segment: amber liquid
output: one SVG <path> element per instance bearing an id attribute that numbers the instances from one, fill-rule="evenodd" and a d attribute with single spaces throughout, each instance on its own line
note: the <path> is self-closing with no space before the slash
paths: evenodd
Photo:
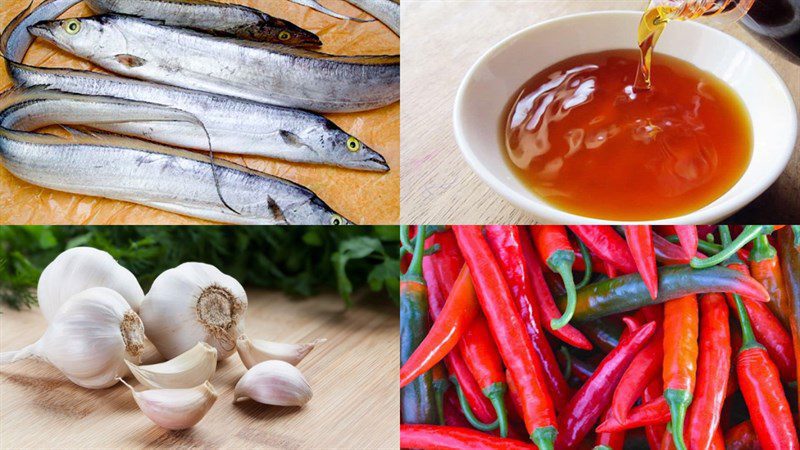
<path id="1" fill-rule="evenodd" d="M 637 91 L 634 87 L 640 63 L 640 52 L 635 50 L 613 50 L 570 58 L 546 69 L 529 80 L 512 101 L 503 122 L 507 160 L 517 177 L 538 196 L 558 209 L 590 218 L 625 221 L 647 221 L 679 216 L 701 209 L 723 195 L 741 178 L 751 159 L 753 137 L 750 119 L 742 101 L 732 89 L 713 75 L 679 59 L 659 54 L 652 61 L 657 80 L 649 90 Z"/>

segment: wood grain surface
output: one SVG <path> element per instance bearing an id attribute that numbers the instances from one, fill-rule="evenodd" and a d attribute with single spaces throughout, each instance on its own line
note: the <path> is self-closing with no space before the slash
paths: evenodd
<path id="1" fill-rule="evenodd" d="M 266 448 L 302 449 L 317 448 L 397 448 L 399 440 L 398 342 L 400 338 L 397 307 L 372 300 L 360 302 L 345 312 L 342 300 L 333 294 L 305 300 L 289 300 L 280 293 L 250 291 L 246 323 L 248 336 L 284 342 L 307 342 L 317 338 L 327 338 L 328 342 L 315 349 L 298 365 L 313 388 L 313 399 L 303 408 L 268 406 L 249 401 L 232 404 L 234 384 L 246 371 L 237 354 L 222 362 L 211 380 L 220 395 L 206 417 L 192 429 L 177 432 L 160 429 L 140 412 L 129 390 L 120 384 L 104 390 L 88 390 L 72 384 L 55 369 L 42 362 L 24 361 L 0 368 L 0 448 L 139 448 L 143 447 Z M 0 317 L 0 351 L 16 350 L 35 341 L 47 327 L 38 309 L 17 311 L 4 308 Z"/>
<path id="2" fill-rule="evenodd" d="M 399 103 L 367 112 L 326 115 L 335 123 L 383 155 L 392 170 L 386 173 L 364 172 L 320 165 L 300 164 L 253 156 L 214 154 L 245 166 L 293 181 L 309 188 L 340 214 L 358 224 L 396 224 L 400 213 L 400 174 Z M 202 220 L 131 203 L 65 193 L 39 187 L 19 180 L 0 165 L 0 223 L 13 224 L 205 224 Z M 247 5 L 292 22 L 318 34 L 324 43 L 321 51 L 333 54 L 398 54 L 399 38 L 380 22 L 359 23 L 333 18 L 287 0 L 216 0 L 224 2 Z M 89 70 L 104 72 L 99 68 L 68 53 L 38 38 L 27 54 L 24 62 L 31 65 Z M 29 5 L 30 0 L 0 0 L 0 30 Z M 341 13 L 364 18 L 369 15 L 342 0 L 325 3 L 331 8 Z M 62 17 L 82 17 L 94 14 L 82 1 L 66 12 Z M 0 64 L 0 92 L 12 86 L 4 64 Z M 60 131 L 51 127 L 44 131 L 56 133 Z M 38 5 L 42 0 L 33 0 Z"/>
<path id="3" fill-rule="evenodd" d="M 401 223 L 450 224 L 535 224 L 535 218 L 513 206 L 483 183 L 471 170 L 463 159 L 454 139 L 451 115 L 457 88 L 469 68 L 488 48 L 515 32 L 542 21 L 574 13 L 598 10 L 642 10 L 647 4 L 646 0 L 611 1 L 585 0 L 526 1 L 404 0 L 402 10 L 403 36 L 401 45 L 402 73 L 401 138 L 402 142 Z M 730 221 L 743 223 L 799 223 L 800 216 L 800 151 L 796 151 L 788 169 L 774 186 Z M 776 69 L 792 92 L 796 104 L 800 104 L 800 66 L 793 64 L 762 43 L 739 25 L 731 24 L 720 28 L 756 50 Z"/>

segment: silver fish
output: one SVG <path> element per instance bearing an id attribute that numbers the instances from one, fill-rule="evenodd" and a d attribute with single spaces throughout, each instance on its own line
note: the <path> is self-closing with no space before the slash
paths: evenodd
<path id="1" fill-rule="evenodd" d="M 0 163 L 14 175 L 32 184 L 60 191 L 133 202 L 176 213 L 221 222 L 239 224 L 341 224 L 349 222 L 331 209 L 310 190 L 292 182 L 225 161 L 210 162 L 206 155 L 110 134 L 94 135 L 78 133 L 71 140 L 29 131 L 50 124 L 75 124 L 86 118 L 94 122 L 161 121 L 193 122 L 190 114 L 163 106 L 106 97 L 92 97 L 35 89 L 31 90 L 11 89 L 0 96 Z"/>
<path id="2" fill-rule="evenodd" d="M 315 48 L 323 45 L 318 36 L 288 21 L 274 17 L 256 9 L 241 5 L 221 3 L 209 0 L 83 0 L 91 9 L 99 13 L 116 13 L 163 21 L 166 25 L 185 27 L 220 35 L 228 35 L 248 40 L 270 42 L 304 48 Z"/>
<path id="3" fill-rule="evenodd" d="M 67 92 L 99 96 L 109 96 L 136 101 L 156 103 L 189 112 L 204 124 L 211 138 L 214 151 L 268 157 L 298 162 L 330 165 L 353 169 L 383 172 L 389 170 L 384 158 L 357 138 L 343 131 L 328 119 L 312 113 L 229 97 L 85 71 L 39 68 L 8 61 L 7 65 L 10 75 L 18 86 L 27 87 L 40 85 Z M 103 124 L 106 131 L 142 137 L 169 145 L 207 151 L 206 135 L 194 125 L 180 122 L 128 123 Z M 21 60 L 31 43 L 23 38 L 29 34 L 23 23 L 16 19 L 5 30 L 0 40 L 4 45 L 2 51 L 17 61 Z M 38 16 L 36 22 L 47 17 L 38 9 L 30 14 Z M 60 14 L 56 9 L 48 14 Z"/>
<path id="4" fill-rule="evenodd" d="M 400 6 L 398 1 L 394 0 L 345 0 L 349 3 L 366 12 L 380 21 L 390 28 L 396 35 L 400 36 Z"/>
<path id="5" fill-rule="evenodd" d="M 350 112 L 367 110 L 385 106 L 399 100 L 400 69 L 399 56 L 336 56 L 274 44 L 211 36 L 191 30 L 165 26 L 157 22 L 126 16 L 105 15 L 86 18 L 79 18 L 41 22 L 28 28 L 31 33 L 52 42 L 67 51 L 107 69 L 124 75 L 197 90 L 319 112 Z"/>
<path id="6" fill-rule="evenodd" d="M 308 7 L 319 12 L 332 17 L 344 20 L 349 20 L 357 22 L 371 22 L 375 19 L 362 19 L 341 14 L 323 6 L 315 0 L 289 0 L 295 3 L 304 6 Z"/>

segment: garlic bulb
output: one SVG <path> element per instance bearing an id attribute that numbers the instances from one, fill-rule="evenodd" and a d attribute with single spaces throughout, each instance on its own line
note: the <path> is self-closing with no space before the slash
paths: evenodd
<path id="1" fill-rule="evenodd" d="M 50 323 L 63 304 L 72 296 L 87 289 L 95 287 L 106 287 L 118 292 L 136 313 L 144 297 L 144 293 L 138 282 L 132 273 L 117 263 L 111 255 L 103 251 L 87 247 L 76 247 L 63 252 L 45 268 L 40 277 L 38 284 L 38 301 L 41 312 Z"/>
<path id="2" fill-rule="evenodd" d="M 200 385 L 209 380 L 216 370 L 217 362 L 217 352 L 215 348 L 205 343 L 201 342 L 188 351 L 168 361 L 158 364 L 138 366 L 127 361 L 125 361 L 135 378 L 148 388 L 163 389 L 173 389 L 190 388 Z"/>
<path id="3" fill-rule="evenodd" d="M 264 404 L 284 406 L 302 406 L 312 398 L 312 391 L 304 376 L 296 367 L 284 361 L 273 360 L 260 363 L 251 368 L 237 383 L 234 393 L 234 402 L 248 398 Z"/>
<path id="4" fill-rule="evenodd" d="M 206 342 L 217 349 L 219 360 L 229 357 L 235 351 L 237 338 L 244 332 L 244 316 L 247 306 L 247 299 L 245 291 L 237 281 L 211 265 L 199 263 L 185 263 L 158 276 L 141 305 L 140 314 L 149 338 L 164 357 L 171 359 L 192 348 L 199 342 Z"/>
<path id="5" fill-rule="evenodd" d="M 136 402 L 140 409 L 148 418 L 161 427 L 171 430 L 181 430 L 189 428 L 195 425 L 204 417 L 216 400 L 218 396 L 211 383 L 207 381 L 200 385 L 189 389 L 152 389 L 138 392 L 124 380 L 118 379 L 130 389 Z"/>
<path id="6" fill-rule="evenodd" d="M 281 360 L 293 365 L 297 365 L 306 356 L 318 345 L 328 341 L 325 339 L 318 339 L 310 343 L 302 344 L 292 344 L 278 343 L 261 340 L 252 340 L 243 334 L 237 342 L 237 351 L 244 365 L 249 369 L 259 363 L 270 360 Z"/>
<path id="7" fill-rule="evenodd" d="M 141 320 L 119 293 L 108 288 L 98 287 L 86 290 L 71 297 L 62 307 L 40 340 L 18 351 L 0 354 L 0 365 L 30 358 L 42 359 L 56 367 L 74 383 L 90 389 L 102 389 L 116 384 L 117 378 L 128 373 L 125 361 L 126 357 L 138 360 L 144 347 L 144 330 Z"/>

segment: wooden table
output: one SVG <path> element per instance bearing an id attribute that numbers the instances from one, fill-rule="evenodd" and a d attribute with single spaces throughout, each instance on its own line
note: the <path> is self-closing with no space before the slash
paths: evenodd
<path id="1" fill-rule="evenodd" d="M 105 390 L 88 390 L 72 384 L 55 369 L 41 362 L 23 361 L 0 368 L 0 448 L 102 448 L 180 447 L 233 448 L 397 448 L 399 440 L 399 389 L 397 376 L 399 329 L 397 308 L 385 301 L 365 300 L 345 312 L 341 300 L 333 293 L 306 300 L 290 300 L 279 293 L 250 291 L 246 330 L 249 336 L 287 342 L 304 342 L 323 337 L 329 341 L 314 350 L 299 366 L 313 388 L 314 398 L 303 408 L 268 406 L 249 401 L 233 404 L 233 387 L 246 370 L 236 355 L 222 362 L 211 381 L 221 395 L 206 417 L 192 429 L 178 432 L 164 430 L 150 422 L 139 410 L 128 389 L 120 384 Z M 0 318 L 0 351 L 15 350 L 35 341 L 45 330 L 46 324 L 38 309 L 19 311 L 3 308 Z"/>
<path id="2" fill-rule="evenodd" d="M 401 196 L 402 200 L 401 223 L 449 224 L 535 223 L 534 217 L 514 207 L 480 180 L 471 170 L 463 159 L 454 139 L 451 116 L 456 91 L 467 70 L 488 48 L 513 33 L 541 21 L 574 13 L 598 10 L 641 10 L 647 5 L 647 0 L 611 1 L 586 0 L 466 1 L 403 0 L 403 17 L 402 62 L 403 72 L 401 117 L 402 161 Z M 742 223 L 800 223 L 800 151 L 796 151 L 788 169 L 774 186 L 732 220 Z M 741 26 L 733 24 L 721 28 L 755 49 L 777 70 L 791 90 L 796 104 L 800 104 L 800 68 L 786 60 L 761 43 Z"/>

